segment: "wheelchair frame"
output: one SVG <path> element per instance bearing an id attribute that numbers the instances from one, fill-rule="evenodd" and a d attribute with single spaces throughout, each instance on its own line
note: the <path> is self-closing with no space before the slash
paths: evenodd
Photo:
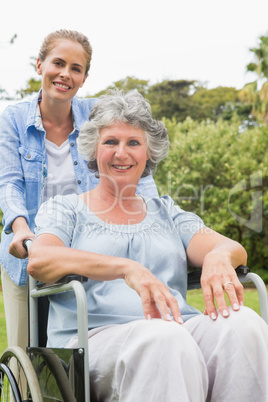
<path id="1" fill-rule="evenodd" d="M 38 288 L 34 279 L 30 277 L 29 282 L 29 287 L 30 327 L 30 346 L 27 353 L 20 350 L 17 359 L 26 360 L 28 365 L 30 360 L 28 356 L 31 350 L 39 347 L 38 332 L 38 298 L 72 290 L 75 294 L 77 306 L 78 349 L 79 353 L 83 356 L 84 376 L 84 388 L 85 402 L 90 402 L 90 384 L 89 365 L 88 342 L 88 319 L 86 294 L 82 283 L 85 279 L 76 275 L 71 275 L 64 278 L 56 284 L 49 286 L 45 286 Z M 256 274 L 249 272 L 249 268 L 241 266 L 237 268 L 238 279 L 243 283 L 248 282 L 253 282 L 258 291 L 261 315 L 268 325 L 268 302 L 266 286 L 261 278 Z M 30 369 L 31 375 L 31 381 L 30 392 L 36 395 L 34 399 L 28 399 L 36 402 L 43 402 L 43 397 L 41 396 L 38 381 L 36 385 L 36 378 L 33 368 Z M 200 284 L 201 270 L 188 273 L 188 283 L 187 290 L 201 288 Z M 1 372 L 6 372 L 2 369 L 5 368 L 5 357 L 8 352 L 9 348 L 3 353 L 0 359 L 0 401 L 5 401 L 5 399 L 1 399 Z M 15 402 L 23 401 L 19 397 L 15 395 Z M 30 247 L 31 241 L 26 241 L 27 250 Z M 10 378 L 17 383 L 11 371 Z M 18 351 L 15 350 L 15 358 Z M 14 384 L 10 382 L 11 387 Z"/>

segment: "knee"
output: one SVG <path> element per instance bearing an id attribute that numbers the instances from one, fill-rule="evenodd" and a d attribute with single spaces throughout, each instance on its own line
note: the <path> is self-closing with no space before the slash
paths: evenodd
<path id="1" fill-rule="evenodd" d="M 253 340 L 259 341 L 263 338 L 267 344 L 268 334 L 268 327 L 264 320 L 255 312 L 251 309 L 247 307 L 243 307 L 237 312 L 233 312 L 230 307 L 230 316 L 227 318 L 220 318 L 219 323 L 219 330 L 223 332 L 230 339 L 236 340 L 241 343 L 244 339 L 247 343 L 248 339 Z"/>
<path id="2" fill-rule="evenodd" d="M 169 322 L 159 319 L 149 321 L 144 320 L 133 326 L 126 341 L 128 354 L 133 347 L 132 353 L 136 354 L 140 352 L 147 352 L 147 354 L 154 353 L 155 358 L 158 356 L 160 360 L 165 356 L 171 359 L 180 357 L 180 360 L 184 356 L 190 359 L 192 354 L 194 359 L 199 352 L 199 348 L 194 340 L 187 330 L 183 326 L 173 322 Z"/>

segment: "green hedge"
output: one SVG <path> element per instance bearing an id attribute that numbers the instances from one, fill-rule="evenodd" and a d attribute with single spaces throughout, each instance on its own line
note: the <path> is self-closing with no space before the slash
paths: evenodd
<path id="1" fill-rule="evenodd" d="M 155 175 L 155 179 L 161 194 L 169 194 L 183 209 L 195 212 L 203 219 L 206 224 L 221 233 L 242 243 L 248 252 L 248 265 L 255 271 L 260 273 L 268 281 L 268 143 L 268 126 L 258 126 L 242 131 L 239 121 L 234 118 L 230 121 L 206 122 L 199 123 L 188 118 L 182 124 L 174 121 L 164 120 L 169 132 L 171 144 L 168 158 L 161 164 Z"/>

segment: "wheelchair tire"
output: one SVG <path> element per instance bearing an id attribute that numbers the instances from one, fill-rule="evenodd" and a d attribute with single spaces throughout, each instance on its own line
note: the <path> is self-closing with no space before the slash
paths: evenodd
<path id="1" fill-rule="evenodd" d="M 57 402 L 76 402 L 74 394 L 74 390 L 71 385 L 72 381 L 69 381 L 67 373 L 68 367 L 64 368 L 63 363 L 58 356 L 53 350 L 45 348 L 41 348 L 42 350 L 41 357 L 43 361 L 42 363 L 36 366 L 36 374 L 38 379 L 39 377 L 40 384 L 45 383 L 48 388 L 49 383 L 53 376 L 57 384 L 58 392 L 59 390 L 60 395 L 52 394 L 49 393 L 49 389 L 42 389 L 45 395 L 47 395 Z M 42 378 L 42 371 L 43 373 L 47 367 L 48 369 L 48 374 L 45 375 L 45 382 Z"/>
<path id="2" fill-rule="evenodd" d="M 0 402 L 31 402 L 29 401 L 38 402 L 43 402 L 40 388 L 36 374 L 29 358 L 25 352 L 19 347 L 16 346 L 7 348 L 3 353 L 0 359 Z"/>

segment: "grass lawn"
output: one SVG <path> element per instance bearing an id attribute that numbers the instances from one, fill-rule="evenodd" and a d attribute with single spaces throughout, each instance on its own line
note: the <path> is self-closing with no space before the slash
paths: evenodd
<path id="1" fill-rule="evenodd" d="M 6 331 L 3 298 L 2 291 L 0 291 L 0 355 L 7 346 Z M 259 306 L 257 290 L 254 288 L 245 288 L 245 305 L 251 308 L 260 314 L 260 310 Z M 204 305 L 203 298 L 201 290 L 190 290 L 187 295 L 187 302 L 202 312 L 204 311 Z"/>

